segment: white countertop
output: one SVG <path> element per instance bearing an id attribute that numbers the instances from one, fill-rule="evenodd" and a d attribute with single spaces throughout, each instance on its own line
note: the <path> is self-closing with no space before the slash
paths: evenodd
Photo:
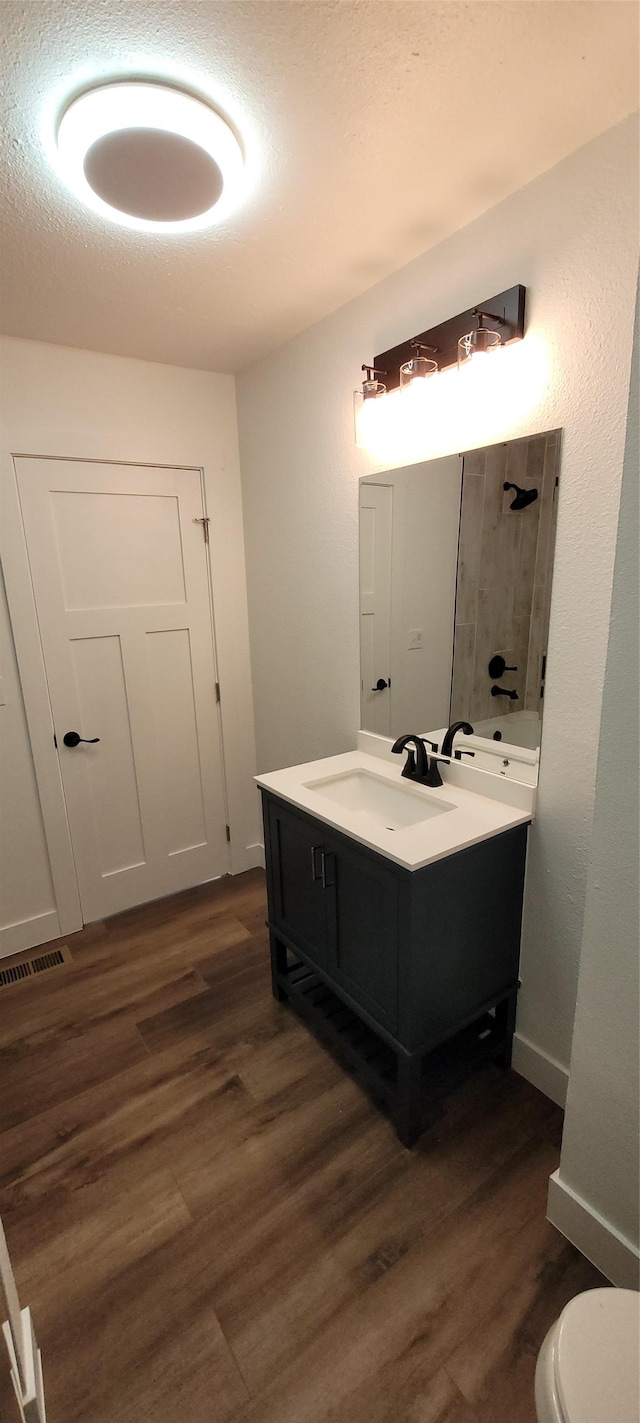
<path id="1" fill-rule="evenodd" d="M 438 762 L 443 782 L 442 788 L 433 789 L 401 778 L 405 757 L 390 756 L 391 741 L 373 736 L 370 742 L 377 742 L 374 753 L 360 749 L 255 777 L 258 785 L 362 844 L 409 870 L 415 870 L 531 820 L 534 812 L 535 792 L 529 787 L 514 784 L 461 763 Z M 337 804 L 308 783 L 321 779 L 361 770 L 388 781 L 411 796 L 448 805 L 450 809 L 425 821 L 394 830 L 385 827 L 366 811 Z M 368 734 L 360 733 L 360 742 L 369 740 Z"/>

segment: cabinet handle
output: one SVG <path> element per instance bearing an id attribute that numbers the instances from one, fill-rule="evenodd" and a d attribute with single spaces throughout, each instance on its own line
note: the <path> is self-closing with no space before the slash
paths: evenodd
<path id="1" fill-rule="evenodd" d="M 316 845 L 311 847 L 311 865 L 312 879 L 315 883 L 321 876 L 318 870 L 317 865 L 316 856 L 321 847 Z M 323 884 L 324 886 L 324 879 Z"/>
<path id="2" fill-rule="evenodd" d="M 331 852 L 327 852 L 323 851 L 321 857 L 321 871 L 322 885 L 325 890 L 335 885 L 335 855 Z"/>

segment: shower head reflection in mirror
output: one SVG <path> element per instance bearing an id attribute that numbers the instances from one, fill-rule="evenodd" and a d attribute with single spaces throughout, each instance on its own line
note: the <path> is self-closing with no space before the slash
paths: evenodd
<path id="1" fill-rule="evenodd" d="M 360 659 L 362 728 L 395 739 L 415 725 L 436 740 L 453 720 L 471 721 L 485 768 L 519 776 L 529 782 L 537 764 L 543 704 L 559 474 L 560 430 L 556 430 L 364 477 L 360 482 Z"/>

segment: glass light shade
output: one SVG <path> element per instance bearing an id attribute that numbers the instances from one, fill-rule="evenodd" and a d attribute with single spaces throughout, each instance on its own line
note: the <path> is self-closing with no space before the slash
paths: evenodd
<path id="1" fill-rule="evenodd" d="M 437 362 L 423 356 L 416 356 L 400 366 L 400 387 L 403 388 L 415 382 L 426 379 L 438 372 Z"/>
<path id="2" fill-rule="evenodd" d="M 463 365 L 476 356 L 482 354 L 488 354 L 498 349 L 502 344 L 502 339 L 500 333 L 481 326 L 461 337 L 458 342 L 458 366 Z"/>
<path id="3" fill-rule="evenodd" d="M 380 413 L 385 402 L 381 399 L 386 393 L 386 386 L 378 380 L 365 380 L 360 388 L 354 391 L 354 414 L 355 436 L 356 445 L 368 449 L 375 440 L 375 435 L 380 419 Z"/>
<path id="4" fill-rule="evenodd" d="M 362 384 L 361 393 L 363 400 L 373 399 L 377 399 L 383 396 L 386 392 L 386 385 L 376 379 L 367 379 Z"/>

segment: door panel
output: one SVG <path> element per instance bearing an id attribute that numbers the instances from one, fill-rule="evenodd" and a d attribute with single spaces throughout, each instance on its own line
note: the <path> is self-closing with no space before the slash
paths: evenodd
<path id="1" fill-rule="evenodd" d="M 268 805 L 270 856 L 273 866 L 272 902 L 277 926 L 312 959 L 324 968 L 326 961 L 326 892 L 322 885 L 321 857 L 323 849 L 322 828 L 270 801 Z"/>
<path id="2" fill-rule="evenodd" d="M 51 490 L 51 503 L 66 610 L 159 605 L 185 602 L 185 587 L 178 498 L 167 495 L 145 495 Z"/>
<path id="3" fill-rule="evenodd" d="M 70 648 L 79 713 L 77 729 L 89 738 L 99 726 L 101 739 L 98 745 L 84 745 L 80 755 L 69 755 L 65 783 L 75 780 L 74 791 L 89 799 L 96 839 L 99 874 L 104 877 L 125 869 L 144 865 L 145 851 L 120 638 L 112 636 L 71 641 Z"/>
<path id="4" fill-rule="evenodd" d="M 327 889 L 328 911 L 328 970 L 350 995 L 391 1032 L 395 1031 L 397 1023 L 398 971 L 398 882 L 395 872 L 357 850 L 328 841 L 331 858 L 331 886 Z"/>
<path id="5" fill-rule="evenodd" d="M 173 753 L 170 762 L 165 762 L 163 788 L 166 822 L 169 829 L 168 851 L 171 856 L 206 843 L 206 827 L 202 788 L 203 775 L 199 751 L 192 671 L 192 659 L 188 629 L 181 629 L 147 634 L 147 655 L 157 743 L 161 746 L 172 745 Z"/>
<path id="6" fill-rule="evenodd" d="M 228 858 L 208 567 L 201 526 L 203 507 L 200 471 L 19 458 L 15 464 L 84 918 L 91 920 L 225 873 Z M 61 738 L 71 729 L 100 742 L 67 750 Z"/>

